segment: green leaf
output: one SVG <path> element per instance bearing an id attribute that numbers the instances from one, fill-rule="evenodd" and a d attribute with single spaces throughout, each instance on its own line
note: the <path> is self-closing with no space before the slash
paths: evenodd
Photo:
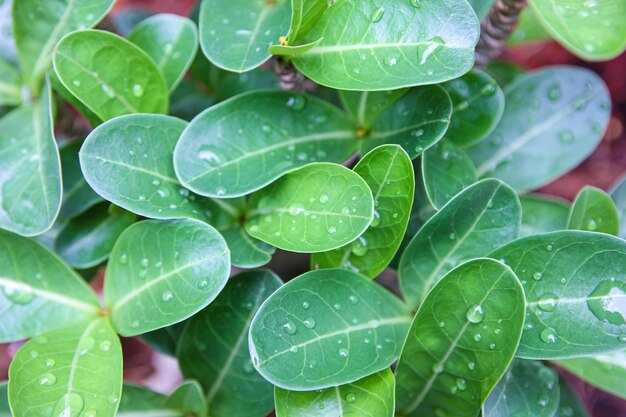
<path id="1" fill-rule="evenodd" d="M 422 174 L 424 178 L 425 188 L 429 199 L 433 206 L 438 209 L 445 205 L 450 199 L 478 180 L 473 163 L 465 153 L 449 140 L 445 139 L 437 143 L 423 154 L 422 161 Z"/>
<path id="2" fill-rule="evenodd" d="M 90 208 L 104 200 L 88 185 L 82 173 L 79 161 L 79 150 L 82 144 L 80 141 L 74 141 L 62 147 L 59 152 L 61 161 L 63 185 L 63 196 L 59 218 L 71 218 L 83 213 Z"/>
<path id="3" fill-rule="evenodd" d="M 624 176 L 613 186 L 610 192 L 611 197 L 615 203 L 617 208 L 620 222 L 620 231 L 619 236 L 622 238 L 626 238 L 626 176 Z"/>
<path id="4" fill-rule="evenodd" d="M 567 201 L 550 196 L 537 194 L 530 194 L 520 196 L 522 208 L 522 224 L 520 232 L 520 236 L 525 236 L 555 231 L 566 229 L 570 209 Z"/>
<path id="5" fill-rule="evenodd" d="M 196 54 L 198 47 L 198 33 L 195 23 L 189 19 L 171 14 L 159 14 L 141 21 L 131 32 L 128 36 L 128 40 L 143 49 L 153 60 L 162 73 L 170 92 L 174 90 L 190 66 Z"/>
<path id="6" fill-rule="evenodd" d="M 280 388 L 301 391 L 327 388 L 353 382 L 389 367 L 398 357 L 410 321 L 405 308 L 399 300 L 385 289 L 361 275 L 345 269 L 325 269 L 306 273 L 292 280 L 280 288 L 262 305 L 252 322 L 250 330 L 250 352 L 254 366 L 264 378 Z"/>
<path id="7" fill-rule="evenodd" d="M 530 0 L 530 4 L 546 30 L 571 52 L 587 60 L 608 60 L 621 54 L 626 48 L 626 22 L 622 17 L 626 15 L 626 1 L 595 0 L 583 2 L 575 0 L 562 0 L 558 3 Z"/>
<path id="8" fill-rule="evenodd" d="M 53 416 L 114 416 L 118 406 L 122 388 L 122 353 L 119 339 L 113 330 L 107 318 L 99 318 L 94 320 L 56 330 L 30 340 L 19 349 L 9 369 L 9 397 L 12 409 L 16 416 L 42 417 Z"/>
<path id="9" fill-rule="evenodd" d="M 494 79 L 484 72 L 473 70 L 461 77 L 443 84 L 453 103 L 453 110 L 449 129 L 446 132 L 446 138 L 459 146 L 464 147 L 476 143 L 492 132 L 501 118 L 505 107 L 504 94 Z"/>
<path id="10" fill-rule="evenodd" d="M 165 407 L 182 411 L 188 415 L 192 415 L 195 417 L 206 417 L 207 413 L 207 403 L 202 388 L 198 382 L 193 380 L 183 382 L 170 396 L 165 403 Z"/>
<path id="11" fill-rule="evenodd" d="M 124 231 L 114 246 L 106 273 L 104 288 L 104 296 L 115 329 L 123 336 L 133 336 L 173 324 L 186 319 L 209 304 L 219 293 L 226 283 L 230 269 L 229 252 L 221 235 L 209 225 L 195 220 L 187 219 L 168 221 L 147 220 L 135 224 Z"/>
<path id="12" fill-rule="evenodd" d="M 490 8 L 496 0 L 468 0 L 468 2 L 472 7 L 476 13 L 476 14 L 481 21 L 486 17 L 488 13 Z"/>
<path id="13" fill-rule="evenodd" d="M 414 175 L 411 160 L 401 147 L 394 145 L 383 145 L 370 152 L 355 166 L 354 171 L 362 177 L 368 185 L 374 198 L 375 206 L 374 220 L 368 229 L 353 243 L 330 252 L 325 252 L 312 255 L 311 264 L 316 268 L 347 267 L 366 276 L 373 278 L 383 271 L 391 261 L 401 242 L 406 229 L 413 201 Z"/>
<path id="14" fill-rule="evenodd" d="M 8 397 L 8 381 L 0 383 L 0 417 L 13 417 L 9 406 Z"/>
<path id="15" fill-rule="evenodd" d="M 291 6 L 292 12 L 291 21 L 288 38 L 290 44 L 294 45 L 298 44 L 298 40 L 315 26 L 325 11 L 333 5 L 334 1 L 328 0 L 291 0 Z"/>
<path id="16" fill-rule="evenodd" d="M 150 390 L 144 387 L 136 386 L 128 383 L 124 383 L 122 393 L 122 397 L 116 417 L 158 416 L 161 413 L 166 413 L 165 417 L 187 417 L 183 411 L 169 410 L 165 405 L 168 398 L 164 395 Z"/>
<path id="17" fill-rule="evenodd" d="M 276 417 L 332 417 L 352 416 L 369 417 L 394 417 L 395 400 L 394 396 L 395 382 L 393 374 L 388 368 L 377 373 L 349 384 L 329 388 L 322 391 L 305 392 L 290 391 L 275 387 Z"/>
<path id="18" fill-rule="evenodd" d="M 22 100 L 22 96 L 21 77 L 18 71 L 8 60 L 0 58 L 0 106 L 12 106 L 19 105 Z"/>
<path id="19" fill-rule="evenodd" d="M 523 358 L 538 359 L 560 359 L 623 350 L 626 342 L 626 309 L 624 301 L 626 297 L 626 242 L 611 236 L 597 233 L 576 231 L 562 231 L 518 239 L 491 253 L 489 257 L 502 260 L 514 270 L 524 286 L 528 307 L 524 332 L 516 355 Z"/>
<path id="20" fill-rule="evenodd" d="M 253 316 L 263 302 L 282 285 L 279 278 L 270 271 L 258 270 L 241 273 L 230 279 L 224 290 L 213 303 L 190 320 L 181 338 L 177 355 L 182 372 L 185 376 L 199 380 L 206 391 L 212 417 L 263 417 L 273 409 L 273 387 L 254 370 L 249 354 L 248 333 Z"/>
<path id="21" fill-rule="evenodd" d="M 612 354 L 597 355 L 592 357 L 585 357 L 558 361 L 557 364 L 587 382 L 603 390 L 625 399 L 626 399 L 626 389 L 623 382 L 626 377 L 626 354 L 623 350 Z"/>
<path id="22" fill-rule="evenodd" d="M 220 198 L 241 196 L 257 190 L 271 183 L 286 173 L 311 162 L 320 161 L 341 163 L 357 150 L 358 143 L 355 131 L 347 117 L 337 108 L 317 98 L 285 91 L 259 91 L 241 95 L 209 109 L 194 119 L 183 133 L 174 152 L 174 165 L 178 177 L 185 186 L 198 194 Z"/>
<path id="23" fill-rule="evenodd" d="M 268 263 L 271 259 L 276 249 L 268 244 L 250 236 L 241 225 L 236 225 L 231 228 L 221 232 L 231 252 L 231 263 L 235 266 L 242 268 L 254 268 L 262 266 Z"/>
<path id="24" fill-rule="evenodd" d="M 292 58 L 299 56 L 307 52 L 318 45 L 323 39 L 319 39 L 316 41 L 312 42 L 302 45 L 295 46 L 283 45 L 270 45 L 269 50 L 270 54 L 275 55 Z"/>
<path id="25" fill-rule="evenodd" d="M 516 277 L 508 267 L 490 259 L 476 259 L 463 264 L 451 271 L 431 290 L 414 319 L 396 369 L 397 388 L 396 393 L 397 408 L 402 416 L 424 416 L 447 415 L 458 417 L 476 417 L 483 402 L 507 369 L 515 353 L 523 326 L 525 307 L 523 290 Z"/>
<path id="26" fill-rule="evenodd" d="M 483 417 L 520 417 L 524 416 L 543 417 L 553 417 L 559 405 L 558 373 L 538 361 L 515 359 L 507 372 L 489 395 L 483 406 Z"/>
<path id="27" fill-rule="evenodd" d="M 500 86 L 505 87 L 518 77 L 526 73 L 526 70 L 522 67 L 510 61 L 500 60 L 497 59 L 492 61 L 486 66 L 485 70 L 489 75 L 495 79 Z"/>
<path id="28" fill-rule="evenodd" d="M 219 228 L 230 226 L 238 214 L 228 203 L 212 201 L 193 194 L 183 187 L 175 176 L 172 160 L 172 156 L 177 140 L 188 123 L 170 116 L 139 114 L 119 117 L 104 123 L 95 129 L 87 138 L 80 152 L 80 162 L 85 179 L 98 194 L 117 205 L 136 214 L 150 218 L 167 219 L 188 217 L 209 222 Z"/>
<path id="29" fill-rule="evenodd" d="M 92 208 L 83 214 L 70 220 L 63 225 L 55 241 L 55 251 L 71 266 L 78 269 L 85 269 L 99 265 L 107 259 L 117 239 L 124 230 L 136 221 L 136 215 L 125 211 L 110 213 L 109 204 L 103 203 Z"/>
<path id="30" fill-rule="evenodd" d="M 12 22 L 12 17 L 11 15 L 13 0 L 5 0 L 0 3 L 0 57 L 8 60 L 13 63 L 17 64 L 17 54 L 13 35 Z"/>
<path id="31" fill-rule="evenodd" d="M 544 28 L 531 7 L 526 7 L 521 12 L 519 16 L 519 21 L 518 25 L 508 40 L 509 45 L 514 45 L 522 43 L 542 41 L 546 41 L 551 39 L 551 37 L 547 30 Z"/>
<path id="32" fill-rule="evenodd" d="M 4 231 L 0 231 L 0 265 L 2 272 L 0 279 L 0 342 L 16 341 L 30 337 L 73 323 L 96 317 L 99 312 L 99 301 L 85 282 L 60 260 L 57 256 L 35 241 Z"/>
<path id="33" fill-rule="evenodd" d="M 339 90 L 339 95 L 342 105 L 350 115 L 354 123 L 359 127 L 365 129 L 370 129 L 372 125 L 381 113 L 391 106 L 409 91 L 408 89 L 399 89 L 395 90 L 389 90 L 380 92 Z"/>
<path id="34" fill-rule="evenodd" d="M 113 33 L 96 30 L 75 31 L 64 37 L 56 47 L 53 59 L 55 70 L 60 80 L 67 89 L 104 121 L 122 115 L 132 113 L 168 113 L 168 89 L 162 74 L 149 55 L 137 46 Z"/>
<path id="35" fill-rule="evenodd" d="M 474 62 L 474 48 L 479 38 L 479 22 L 467 2 L 460 0 L 448 0 L 436 2 L 427 2 L 418 0 L 401 2 L 366 0 L 338 0 L 330 7 L 313 27 L 299 39 L 299 43 L 308 43 L 323 38 L 319 45 L 293 60 L 294 65 L 306 76 L 316 82 L 328 87 L 350 90 L 385 90 L 418 85 L 438 83 L 459 77 L 470 69 Z"/>
<path id="36" fill-rule="evenodd" d="M 583 68 L 567 67 L 551 67 L 520 76 L 505 89 L 506 106 L 501 120 L 493 132 L 481 142 L 467 149 L 469 155 L 475 163 L 480 178 L 493 177 L 501 179 L 519 191 L 532 190 L 550 182 L 576 166 L 593 151 L 602 137 L 610 116 L 610 98 L 606 86 L 596 74 Z"/>
<path id="37" fill-rule="evenodd" d="M 93 128 L 99 125 L 103 122 L 99 117 L 65 87 L 53 70 L 47 72 L 51 86 L 56 93 L 65 101 L 77 110 L 89 123 Z"/>
<path id="38" fill-rule="evenodd" d="M 0 227 L 25 236 L 32 236 L 44 233 L 51 227 L 57 216 L 60 208 L 62 195 L 61 170 L 58 151 L 54 137 L 51 95 L 47 83 L 38 101 L 18 107 L 0 119 L 0 165 L 2 169 L 0 176 Z"/>
<path id="39" fill-rule="evenodd" d="M 19 56 L 20 65 L 25 81 L 34 92 L 38 92 L 45 74 L 51 65 L 53 50 L 61 38 L 67 34 L 76 30 L 95 26 L 108 12 L 114 4 L 114 0 L 60 0 L 52 2 L 37 0 L 18 0 L 13 2 L 13 32 Z"/>
<path id="40" fill-rule="evenodd" d="M 591 417 L 585 407 L 581 402 L 577 395 L 572 389 L 564 378 L 560 378 L 559 384 L 560 392 L 560 396 L 559 407 L 554 417 Z"/>
<path id="41" fill-rule="evenodd" d="M 355 240 L 367 229 L 374 217 L 374 204 L 371 192 L 366 182 L 356 173 L 340 165 L 328 163 L 313 163 L 305 166 L 282 177 L 264 189 L 252 195 L 245 225 L 246 230 L 251 236 L 282 249 L 294 252 L 322 252 L 338 248 Z"/>
<path id="42" fill-rule="evenodd" d="M 619 234 L 619 216 L 618 211 L 613 201 L 609 195 L 596 187 L 585 186 L 577 195 L 572 205 L 569 216 L 567 228 L 575 230 L 597 231 L 597 232 L 615 235 Z"/>
<path id="43" fill-rule="evenodd" d="M 379 145 L 391 143 L 401 145 L 413 160 L 425 150 L 441 139 L 449 125 L 452 109 L 452 103 L 444 89 L 439 86 L 428 86 L 411 90 L 384 111 L 380 115 L 374 122 L 368 135 L 363 141 L 360 153 L 365 154 Z"/>
<path id="44" fill-rule="evenodd" d="M 164 327 L 141 335 L 141 339 L 150 346 L 150 347 L 159 352 L 171 356 L 176 356 L 176 352 L 180 337 L 187 322 L 183 321 L 170 326 Z"/>
<path id="45" fill-rule="evenodd" d="M 251 70 L 263 64 L 270 56 L 267 46 L 279 43 L 278 38 L 287 35 L 290 15 L 289 1 L 285 0 L 268 1 L 264 0 L 203 0 L 201 5 L 199 22 L 200 32 L 200 45 L 204 53 L 213 64 L 228 71 L 243 72 Z"/>
<path id="46" fill-rule="evenodd" d="M 453 268 L 466 260 L 482 256 L 494 249 L 516 238 L 520 227 L 521 212 L 519 200 L 514 191 L 504 183 L 494 179 L 488 179 L 476 183 L 467 188 L 452 199 L 424 224 L 403 253 L 398 270 L 400 287 L 407 302 L 414 307 L 420 305 L 434 284 Z"/>

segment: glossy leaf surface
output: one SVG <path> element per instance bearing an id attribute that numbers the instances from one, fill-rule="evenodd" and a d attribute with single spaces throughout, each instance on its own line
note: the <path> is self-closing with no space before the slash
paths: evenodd
<path id="1" fill-rule="evenodd" d="M 626 353 L 622 351 L 611 354 L 598 355 L 591 357 L 586 357 L 559 361 L 557 364 L 587 382 L 603 390 L 611 393 L 622 398 L 626 398 L 626 390 L 624 386 L 623 381 L 626 376 Z"/>
<path id="2" fill-rule="evenodd" d="M 626 238 L 626 177 L 623 177 L 615 184 L 610 192 L 611 197 L 615 203 L 618 210 L 619 217 L 620 223 L 620 231 L 619 236 L 622 238 Z"/>
<path id="3" fill-rule="evenodd" d="M 294 45 L 298 44 L 299 39 L 315 25 L 322 15 L 332 4 L 332 3 L 327 0 L 291 0 L 292 15 L 288 39 L 290 44 Z"/>
<path id="4" fill-rule="evenodd" d="M 270 261 L 275 250 L 275 248 L 268 244 L 252 237 L 247 233 L 245 229 L 239 225 L 236 225 L 231 228 L 221 232 L 231 252 L 231 261 L 233 265 L 242 268 L 253 268 L 262 266 L 266 264 Z"/>
<path id="5" fill-rule="evenodd" d="M 522 226 L 519 235 L 524 236 L 561 230 L 566 230 L 570 207 L 568 202 L 554 197 L 537 194 L 529 194 L 520 196 L 520 200 L 522 207 Z"/>
<path id="6" fill-rule="evenodd" d="M 594 231 L 615 235 L 619 235 L 619 220 L 617 208 L 609 195 L 603 191 L 595 187 L 587 186 L 580 191 L 573 202 L 569 216 L 567 229 Z"/>
<path id="7" fill-rule="evenodd" d="M 21 77 L 17 69 L 9 61 L 0 58 L 0 106 L 12 105 L 16 105 L 20 104 L 22 100 Z"/>
<path id="8" fill-rule="evenodd" d="M 165 402 L 165 407 L 182 411 L 187 415 L 191 415 L 197 417 L 206 417 L 207 413 L 207 403 L 202 388 L 198 382 L 194 380 L 184 381 L 180 386 L 179 385 L 176 389 Z"/>
<path id="9" fill-rule="evenodd" d="M 82 142 L 74 141 L 62 147 L 59 152 L 61 161 L 63 185 L 63 197 L 59 217 L 64 218 L 71 218 L 77 216 L 98 203 L 104 201 L 87 183 L 81 170 L 78 153 Z"/>
<path id="10" fill-rule="evenodd" d="M 350 115 L 353 121 L 359 128 L 370 129 L 372 125 L 379 115 L 410 90 L 404 89 L 391 90 L 378 92 L 364 91 L 356 91 L 340 90 L 339 95 L 342 104 L 345 109 Z"/>

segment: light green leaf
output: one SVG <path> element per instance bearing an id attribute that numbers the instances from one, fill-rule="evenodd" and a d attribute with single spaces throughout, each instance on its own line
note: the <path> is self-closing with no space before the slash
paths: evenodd
<path id="1" fill-rule="evenodd" d="M 375 206 L 374 220 L 368 229 L 353 243 L 330 252 L 314 254 L 311 259 L 311 264 L 316 268 L 347 267 L 366 276 L 373 278 L 383 271 L 392 260 L 401 242 L 406 229 L 413 201 L 414 187 L 414 175 L 411 160 L 401 147 L 394 145 L 383 145 L 370 152 L 355 166 L 354 171 L 362 177 L 368 185 L 374 198 Z"/>
<path id="2" fill-rule="evenodd" d="M 106 273 L 104 289 L 104 296 L 114 326 L 120 335 L 129 336 L 137 335 L 182 321 L 208 305 L 219 293 L 226 283 L 230 270 L 229 252 L 221 235 L 210 226 L 195 220 L 187 219 L 168 221 L 147 220 L 135 224 L 124 231 L 114 246 Z"/>
<path id="3" fill-rule="evenodd" d="M 384 90 L 426 84 L 434 84 L 456 78 L 468 71 L 474 64 L 474 49 L 479 37 L 479 21 L 465 0 L 446 0 L 434 2 L 417 1 L 338 0 L 325 12 L 314 26 L 299 39 L 299 43 L 308 43 L 323 38 L 319 45 L 293 60 L 294 65 L 306 76 L 316 82 L 328 87 L 350 90 Z"/>
<path id="4" fill-rule="evenodd" d="M 292 58 L 299 56 L 307 52 L 318 45 L 323 39 L 317 39 L 319 40 L 302 45 L 295 46 L 283 45 L 270 45 L 269 50 L 270 54 Z"/>
<path id="5" fill-rule="evenodd" d="M 276 417 L 342 417 L 346 416 L 373 417 L 394 417 L 395 399 L 394 395 L 395 381 L 393 374 L 388 368 L 382 371 L 352 383 L 326 389 L 322 391 L 304 392 L 290 391 L 275 387 Z"/>
<path id="6" fill-rule="evenodd" d="M 354 123 L 359 127 L 365 129 L 370 129 L 372 125 L 381 113 L 391 106 L 410 90 L 404 89 L 390 90 L 380 92 L 339 90 L 339 95 L 342 105 L 350 115 Z"/>
<path id="7" fill-rule="evenodd" d="M 32 417 L 63 416 L 114 416 L 118 406 L 122 388 L 122 353 L 119 339 L 113 330 L 107 317 L 98 319 L 67 327 L 36 337 L 25 344 L 19 349 L 9 369 L 9 399 L 15 416 Z"/>
<path id="8" fill-rule="evenodd" d="M 291 0 L 291 5 L 292 13 L 291 22 L 289 30 L 288 40 L 291 45 L 297 45 L 300 38 L 315 26 L 324 12 L 334 4 L 334 0 Z"/>
<path id="9" fill-rule="evenodd" d="M 244 228 L 239 225 L 236 225 L 231 228 L 221 232 L 231 252 L 231 263 L 235 266 L 242 268 L 254 268 L 262 266 L 266 264 L 270 261 L 275 250 L 275 248 L 268 244 L 252 237 L 248 234 Z"/>
<path id="10" fill-rule="evenodd" d="M 61 170 L 58 151 L 54 137 L 52 107 L 50 90 L 47 83 L 38 101 L 18 107 L 0 119 L 0 167 L 0 227 L 25 236 L 32 236 L 44 233 L 51 227 L 57 216 L 60 208 L 62 195 Z"/>
<path id="11" fill-rule="evenodd" d="M 85 282 L 60 260 L 57 256 L 35 241 L 4 231 L 0 231 L 0 268 L 2 272 L 0 279 L 0 342 L 16 341 L 30 337 L 73 323 L 96 317 L 100 309 L 98 299 Z"/>
<path id="12" fill-rule="evenodd" d="M 30 0 L 16 0 L 13 5 L 12 15 L 13 19 L 13 32 L 19 56 L 20 65 L 26 83 L 35 93 L 39 92 L 44 75 L 51 65 L 53 50 L 58 41 L 67 34 L 76 30 L 95 26 L 108 12 L 114 4 L 114 0 L 62 0 L 52 1 Z"/>
<path id="13" fill-rule="evenodd" d="M 285 91 L 259 91 L 240 95 L 207 110 L 194 119 L 184 131 L 174 151 L 174 166 L 178 177 L 185 186 L 198 194 L 220 198 L 241 196 L 257 190 L 271 183 L 284 174 L 309 163 L 319 161 L 341 163 L 357 150 L 358 143 L 355 130 L 345 114 L 330 104 L 314 97 Z"/>
<path id="14" fill-rule="evenodd" d="M 0 383 L 0 417 L 13 417 L 11 412 L 8 400 L 8 381 L 3 381 L 5 382 Z"/>
<path id="15" fill-rule="evenodd" d="M 505 89 L 505 110 L 500 122 L 492 133 L 482 141 L 466 150 L 475 164 L 480 178 L 493 177 L 501 179 L 519 191 L 531 190 L 550 182 L 576 166 L 592 152 L 602 137 L 610 116 L 610 98 L 606 86 L 596 74 L 583 68 L 567 67 L 551 67 L 520 76 Z"/>
<path id="16" fill-rule="evenodd" d="M 466 154 L 453 143 L 446 139 L 440 141 L 428 150 L 424 152 L 422 159 L 422 173 L 428 198 L 435 208 L 440 208 L 446 204 L 449 200 L 464 189 L 477 181 L 476 171 L 472 162 Z"/>
<path id="17" fill-rule="evenodd" d="M 449 125 L 452 109 L 452 103 L 444 89 L 439 86 L 430 86 L 413 89 L 380 114 L 373 124 L 368 136 L 364 138 L 361 148 L 362 155 L 380 145 L 391 143 L 401 145 L 413 160 L 425 150 L 441 139 Z"/>
<path id="18" fill-rule="evenodd" d="M 87 183 L 83 176 L 80 165 L 78 154 L 82 143 L 78 141 L 74 141 L 62 147 L 59 152 L 61 161 L 63 185 L 63 196 L 59 218 L 71 218 L 83 213 L 98 203 L 104 201 Z"/>
<path id="19" fill-rule="evenodd" d="M 61 98 L 77 110 L 88 122 L 93 128 L 103 123 L 101 119 L 81 101 L 66 88 L 53 70 L 47 72 L 52 89 L 61 97 Z"/>
<path id="20" fill-rule="evenodd" d="M 12 17 L 11 15 L 13 0 L 5 0 L 0 3 L 0 57 L 8 60 L 13 63 L 17 64 L 17 55 L 12 27 Z"/>
<path id="21" fill-rule="evenodd" d="M 174 90 L 190 66 L 196 54 L 198 47 L 198 33 L 195 23 L 189 19 L 171 14 L 159 14 L 141 21 L 131 32 L 128 36 L 128 40 L 141 48 L 151 57 L 163 74 L 170 92 Z"/>
<path id="22" fill-rule="evenodd" d="M 619 234 L 619 216 L 618 211 L 613 201 L 609 195 L 596 187 L 586 186 L 577 195 L 570 210 L 567 228 L 575 230 L 597 231 L 597 232 L 615 235 Z"/>
<path id="23" fill-rule="evenodd" d="M 280 388 L 301 391 L 327 388 L 353 382 L 389 367 L 398 357 L 410 321 L 405 308 L 399 300 L 385 289 L 361 275 L 345 269 L 325 269 L 306 273 L 290 281 L 279 289 L 262 305 L 252 322 L 250 332 L 250 352 L 254 366 L 264 378 Z"/>
<path id="24" fill-rule="evenodd" d="M 536 359 L 561 359 L 623 350 L 626 342 L 626 241 L 604 234 L 576 231 L 562 231 L 518 239 L 491 253 L 489 257 L 502 260 L 514 270 L 524 286 L 528 307 L 524 332 L 516 355 L 523 358 Z"/>
<path id="25" fill-rule="evenodd" d="M 519 16 L 519 21 L 517 26 L 507 41 L 510 45 L 514 45 L 522 43 L 542 41 L 546 41 L 551 39 L 551 37 L 547 30 L 544 28 L 531 7 L 525 7 L 521 12 Z"/>
<path id="26" fill-rule="evenodd" d="M 504 183 L 494 179 L 488 179 L 476 183 L 467 188 L 452 199 L 424 224 L 403 253 L 398 270 L 400 287 L 407 302 L 414 307 L 420 305 L 434 284 L 453 268 L 466 260 L 486 255 L 490 251 L 516 238 L 520 227 L 521 215 L 520 203 L 514 191 Z"/>
<path id="27" fill-rule="evenodd" d="M 96 30 L 75 31 L 64 37 L 56 47 L 53 59 L 55 71 L 65 87 L 99 117 L 105 121 L 121 115 L 132 113 L 168 113 L 168 89 L 162 74 L 149 55 L 137 46 L 113 33 Z"/>
<path id="28" fill-rule="evenodd" d="M 19 105 L 22 100 L 22 96 L 21 77 L 18 71 L 8 60 L 0 58 L 0 106 L 10 106 Z"/>
<path id="29" fill-rule="evenodd" d="M 431 290 L 414 319 L 396 369 L 397 388 L 396 393 L 397 408 L 402 416 L 433 416 L 443 414 L 458 417 L 476 417 L 483 402 L 507 369 L 513 357 L 519 341 L 524 321 L 525 304 L 523 290 L 516 277 L 508 267 L 490 259 L 476 259 L 463 264 L 451 271 Z"/>
<path id="30" fill-rule="evenodd" d="M 624 176 L 613 186 L 610 192 L 611 197 L 615 203 L 617 208 L 620 222 L 620 231 L 619 236 L 622 238 L 626 238 L 626 176 Z"/>
<path id="31" fill-rule="evenodd" d="M 340 165 L 328 163 L 313 163 L 305 166 L 282 177 L 267 187 L 252 195 L 250 202 L 251 209 L 247 212 L 245 227 L 247 232 L 254 237 L 276 247 L 293 252 L 322 252 L 338 248 L 355 240 L 367 229 L 374 217 L 374 204 L 371 192 L 366 182 L 356 173 Z"/>
<path id="32" fill-rule="evenodd" d="M 207 403 L 202 388 L 198 382 L 193 380 L 182 382 L 170 396 L 165 403 L 166 408 L 169 408 L 182 411 L 187 415 L 191 415 L 195 417 L 206 417 L 207 413 Z"/>
<path id="33" fill-rule="evenodd" d="M 487 15 L 491 6 L 494 4 L 495 0 L 468 0 L 468 3 L 471 5 L 479 19 L 482 21 Z"/>
<path id="34" fill-rule="evenodd" d="M 270 56 L 268 45 L 279 44 L 278 37 L 286 36 L 289 29 L 289 16 L 290 12 L 289 1 L 285 0 L 268 1 L 264 0 L 203 0 L 201 5 L 199 21 L 200 33 L 200 45 L 204 53 L 213 64 L 228 71 L 243 72 L 251 70 L 263 64 Z"/>
<path id="35" fill-rule="evenodd" d="M 570 209 L 567 201 L 551 196 L 536 194 L 521 195 L 520 198 L 522 209 L 522 224 L 520 232 L 520 236 L 526 236 L 566 229 Z"/>
<path id="36" fill-rule="evenodd" d="M 622 398 L 626 399 L 626 389 L 623 382 L 626 377 L 626 354 L 623 350 L 612 354 L 607 354 L 557 361 L 558 365 L 564 368 L 575 375 L 589 383 L 603 390 L 611 393 Z"/>
<path id="37" fill-rule="evenodd" d="M 559 382 L 560 394 L 559 407 L 554 417 L 591 417 L 589 413 L 585 408 L 581 401 L 565 379 L 561 377 Z"/>

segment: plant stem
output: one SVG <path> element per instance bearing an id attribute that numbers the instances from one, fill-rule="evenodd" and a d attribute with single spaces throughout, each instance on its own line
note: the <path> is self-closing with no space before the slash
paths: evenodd
<path id="1" fill-rule="evenodd" d="M 481 35 L 475 52 L 476 64 L 477 68 L 483 68 L 494 58 L 500 55 L 509 37 L 518 24 L 520 13 L 526 5 L 526 0 L 496 0 L 488 14 L 481 23 Z"/>
<path id="2" fill-rule="evenodd" d="M 311 91 L 315 89 L 316 85 L 315 83 L 307 78 L 293 66 L 291 62 L 277 56 L 272 60 L 272 69 L 278 79 L 282 89 L 291 91 L 302 92 Z"/>

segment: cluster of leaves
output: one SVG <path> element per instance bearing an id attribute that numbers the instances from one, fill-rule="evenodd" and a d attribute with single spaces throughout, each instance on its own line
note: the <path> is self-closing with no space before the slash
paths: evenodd
<path id="1" fill-rule="evenodd" d="M 602 81 L 587 69 L 556 67 L 525 73 L 499 64 L 484 71 L 472 68 L 486 2 L 469 5 L 465 0 L 279 0 L 273 1 L 203 0 L 194 20 L 172 15 L 154 15 L 134 26 L 118 18 L 117 33 L 92 29 L 111 9 L 114 0 L 6 0 L 0 4 L 0 53 L 0 229 L 0 343 L 28 339 L 11 363 L 8 385 L 0 385 L 14 416 L 210 415 L 262 417 L 275 408 L 277 416 L 478 416 L 587 416 L 571 390 L 543 360 L 550 360 L 607 390 L 626 397 L 620 378 L 626 370 L 626 221 L 626 180 L 617 185 L 611 196 L 591 186 L 583 189 L 573 204 L 527 192 L 560 177 L 588 156 L 602 137 L 610 115 L 610 97 Z M 589 59 L 604 59 L 625 49 L 624 3 L 595 0 L 554 6 L 531 1 L 542 25 L 569 48 Z M 141 336 L 158 350 L 176 356 L 187 381 L 168 397 L 122 383 L 122 352 L 118 336 Z M 319 85 L 311 94 L 277 90 L 277 79 L 262 65 L 275 54 Z M 311 270 L 285 284 L 270 270 L 254 269 L 269 263 L 276 249 L 311 254 Z M 67 138 L 61 123 L 79 115 L 93 127 L 84 141 Z M 389 267 L 397 271 L 400 297 L 372 280 Z M 102 303 L 85 281 L 106 264 Z M 341 164 L 359 154 L 353 170 Z M 231 277 L 231 266 L 249 269 Z"/>

